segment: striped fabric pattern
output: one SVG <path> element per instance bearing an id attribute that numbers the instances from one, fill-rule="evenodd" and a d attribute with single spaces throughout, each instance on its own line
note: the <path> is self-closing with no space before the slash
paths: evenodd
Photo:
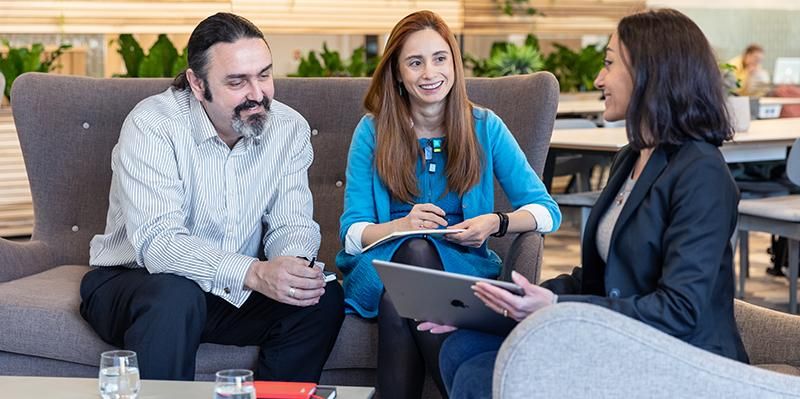
<path id="1" fill-rule="evenodd" d="M 94 266 L 146 267 L 151 273 L 172 273 L 194 280 L 204 291 L 214 293 L 239 308 L 251 293 L 243 287 L 247 268 L 262 253 L 268 259 L 280 256 L 315 256 L 321 239 L 318 225 L 313 219 L 313 204 L 306 171 L 313 161 L 309 124 L 299 113 L 277 101 L 272 102 L 265 130 L 258 138 L 241 138 L 232 150 L 221 140 L 202 106 L 189 91 L 169 89 L 140 102 L 127 117 L 112 155 L 113 175 L 109 197 L 109 210 L 104 234 L 97 235 L 91 240 L 90 263 Z"/>

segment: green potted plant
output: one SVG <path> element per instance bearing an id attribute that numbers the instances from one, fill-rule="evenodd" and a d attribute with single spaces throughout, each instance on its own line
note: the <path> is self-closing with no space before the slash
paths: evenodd
<path id="1" fill-rule="evenodd" d="M 472 70 L 474 76 L 485 77 L 495 77 L 531 73 L 541 70 L 545 65 L 543 57 L 539 49 L 538 39 L 530 33 L 522 45 L 518 45 L 507 42 L 495 42 L 492 46 L 489 57 L 482 60 L 469 55 L 465 55 L 465 65 Z"/>
<path id="2" fill-rule="evenodd" d="M 371 76 L 377 66 L 378 61 L 378 57 L 367 58 L 365 46 L 361 46 L 355 49 L 347 62 L 343 61 L 339 51 L 331 51 L 324 42 L 322 51 L 318 57 L 316 52 L 311 50 L 306 57 L 301 57 L 300 64 L 296 73 L 287 75 L 291 77 L 366 77 Z"/>
<path id="3" fill-rule="evenodd" d="M 540 14 L 537 10 L 530 5 L 529 0 L 495 0 L 498 4 L 499 10 L 505 14 L 505 15 L 512 16 L 516 14 L 533 15 Z"/>
<path id="4" fill-rule="evenodd" d="M 11 101 L 11 88 L 14 81 L 19 75 L 28 72 L 48 72 L 58 67 L 57 60 L 66 50 L 73 46 L 70 44 L 63 44 L 53 51 L 46 55 L 44 46 L 40 43 L 33 43 L 30 48 L 26 47 L 12 47 L 7 39 L 2 41 L 7 50 L 5 57 L 0 53 L 0 72 L 4 76 L 5 82 L 3 89 L 3 95 Z"/>
<path id="5" fill-rule="evenodd" d="M 146 54 L 136 39 L 130 34 L 120 34 L 118 39 L 111 41 L 119 46 L 117 52 L 122 56 L 127 70 L 126 74 L 116 74 L 115 77 L 173 77 L 185 69 L 188 63 L 187 59 L 188 55 L 186 48 L 179 54 L 176 48 L 166 34 L 159 34 L 157 40 L 150 48 Z"/>
<path id="6" fill-rule="evenodd" d="M 553 73 L 559 81 L 561 92 L 572 92 L 576 91 L 581 92 L 594 90 L 594 80 L 602 67 L 605 55 L 603 49 L 595 45 L 591 45 L 584 47 L 578 51 L 574 51 L 566 46 L 558 43 L 553 43 L 555 50 L 547 56 L 545 63 L 545 69 Z"/>
<path id="7" fill-rule="evenodd" d="M 723 85 L 724 89 L 727 94 L 726 104 L 730 118 L 731 124 L 735 132 L 745 132 L 749 129 L 751 117 L 751 109 L 750 98 L 746 96 L 738 96 L 738 90 L 741 86 L 741 80 L 736 77 L 735 70 L 735 66 L 726 63 L 720 65 L 720 71 L 722 75 Z"/>

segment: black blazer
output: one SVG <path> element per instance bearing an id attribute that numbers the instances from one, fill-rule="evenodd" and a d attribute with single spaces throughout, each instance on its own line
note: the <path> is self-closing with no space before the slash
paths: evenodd
<path id="1" fill-rule="evenodd" d="M 559 301 L 580 301 L 602 306 L 639 320 L 688 343 L 726 357 L 744 362 L 749 362 L 734 319 L 733 303 L 734 291 L 733 254 L 730 240 L 737 222 L 739 193 L 720 151 L 712 144 L 700 141 L 691 141 L 679 146 L 659 146 L 653 153 L 623 208 L 613 230 L 607 263 L 602 261 L 597 251 L 596 236 L 599 221 L 630 175 L 639 153 L 626 147 L 621 150 L 613 163 L 608 184 L 599 197 L 588 219 L 582 244 L 582 268 L 576 268 L 571 275 L 563 275 L 541 284 L 559 294 Z"/>

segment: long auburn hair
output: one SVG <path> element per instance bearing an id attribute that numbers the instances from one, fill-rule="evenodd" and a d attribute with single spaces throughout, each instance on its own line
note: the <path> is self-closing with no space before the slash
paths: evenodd
<path id="1" fill-rule="evenodd" d="M 631 147 L 636 150 L 664 145 L 679 145 L 690 140 L 701 140 L 719 146 L 726 140 L 731 140 L 733 133 L 726 106 L 721 74 L 711 46 L 699 27 L 687 16 L 674 9 L 657 9 L 637 13 L 623 18 L 618 25 L 617 32 L 620 42 L 627 51 L 627 57 L 621 57 L 633 77 L 634 86 L 626 117 L 626 128 Z"/>
<path id="2" fill-rule="evenodd" d="M 447 161 L 445 167 L 448 189 L 462 195 L 479 182 L 481 171 L 483 154 L 475 136 L 472 114 L 473 106 L 467 97 L 461 53 L 454 35 L 441 17 L 430 11 L 418 11 L 405 17 L 393 28 L 385 48 L 383 57 L 376 69 L 364 100 L 365 109 L 374 116 L 376 132 L 375 166 L 380 177 L 393 197 L 410 204 L 419 193 L 416 175 L 416 161 L 423 156 L 411 123 L 411 113 L 408 95 L 401 96 L 399 78 L 399 55 L 410 34 L 427 29 L 434 30 L 448 43 L 454 65 L 453 85 L 446 99 L 444 126 L 446 138 Z"/>

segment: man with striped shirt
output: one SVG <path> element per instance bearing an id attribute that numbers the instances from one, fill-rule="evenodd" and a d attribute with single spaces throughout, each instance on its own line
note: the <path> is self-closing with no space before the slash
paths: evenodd
<path id="1" fill-rule="evenodd" d="M 342 287 L 336 282 L 325 284 L 321 270 L 308 264 L 320 246 L 319 226 L 312 220 L 313 206 L 306 173 L 313 159 L 309 125 L 298 112 L 273 99 L 272 54 L 261 31 L 246 19 L 223 12 L 202 21 L 193 32 L 188 43 L 188 67 L 167 91 L 141 101 L 127 117 L 112 156 L 113 173 L 106 230 L 91 241 L 90 262 L 95 268 L 84 277 L 81 286 L 81 314 L 107 343 L 137 351 L 142 378 L 194 380 L 196 351 L 202 342 L 236 345 L 259 345 L 260 349 L 256 379 L 295 381 L 318 381 L 344 317 Z"/>

